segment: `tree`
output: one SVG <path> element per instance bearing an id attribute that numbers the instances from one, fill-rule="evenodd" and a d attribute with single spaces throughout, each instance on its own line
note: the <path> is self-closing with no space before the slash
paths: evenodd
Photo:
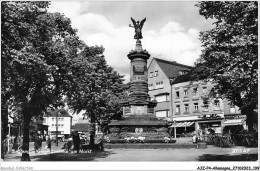
<path id="1" fill-rule="evenodd" d="M 91 123 L 90 138 L 90 145 L 94 145 L 95 129 L 95 123 L 101 124 L 100 123 L 113 115 L 117 115 L 123 112 L 118 106 L 119 104 L 120 95 L 123 91 L 123 80 L 121 76 L 111 67 L 107 65 L 106 61 L 103 55 L 104 50 L 103 47 L 90 47 L 86 46 L 85 48 L 74 61 L 74 63 L 71 68 L 74 76 L 75 74 L 74 80 L 73 91 L 69 92 L 66 97 L 67 97 L 68 106 L 76 113 L 81 113 L 79 112 L 84 111 L 83 115 L 89 118 Z"/>
<path id="2" fill-rule="evenodd" d="M 2 10 L 1 14 L 2 18 L 1 22 L 2 30 L 2 61 L 1 65 L 2 77 L 2 88 L 1 86 L 2 101 L 1 105 L 4 106 L 4 115 L 7 115 L 8 104 L 21 108 L 22 119 L 24 123 L 24 127 L 23 144 L 22 149 L 24 150 L 21 161 L 30 160 L 28 153 L 25 152 L 29 150 L 29 127 L 32 116 L 41 116 L 43 111 L 51 106 L 55 108 L 60 102 L 65 92 L 69 90 L 69 83 L 72 76 L 69 67 L 73 59 L 77 54 L 80 49 L 82 43 L 76 35 L 76 30 L 72 29 L 69 19 L 58 13 L 48 13 L 46 10 L 50 2 L 2 2 L 1 6 Z"/>
<path id="3" fill-rule="evenodd" d="M 206 19 L 211 18 L 217 20 L 214 23 L 215 28 L 200 33 L 200 39 L 204 48 L 201 56 L 196 63 L 197 72 L 194 72 L 194 75 L 198 74 L 197 80 L 201 78 L 211 80 L 216 83 L 216 85 L 213 90 L 216 93 L 227 99 L 232 103 L 240 108 L 241 112 L 247 116 L 247 121 L 248 129 L 252 131 L 253 125 L 253 121 L 257 119 L 254 110 L 257 106 L 258 90 L 258 20 L 258 1 L 248 1 L 244 2 L 240 1 L 207 1 L 205 2 L 200 2 L 196 4 L 200 9 L 199 11 Z"/>

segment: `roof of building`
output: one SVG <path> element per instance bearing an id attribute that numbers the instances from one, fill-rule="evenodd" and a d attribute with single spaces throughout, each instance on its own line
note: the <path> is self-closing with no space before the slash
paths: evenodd
<path id="1" fill-rule="evenodd" d="M 191 76 L 190 78 L 191 72 L 189 72 L 186 74 L 177 76 L 175 80 L 174 78 L 173 84 L 175 84 L 185 82 L 191 81 Z"/>
<path id="2" fill-rule="evenodd" d="M 91 126 L 90 123 L 76 123 L 73 127 L 72 125 L 72 129 L 74 129 L 74 131 L 83 132 L 89 132 Z"/>
<path id="3" fill-rule="evenodd" d="M 193 67 L 190 71 L 189 69 L 189 72 L 183 75 L 180 75 L 174 79 L 173 84 L 175 84 L 183 82 L 193 81 L 204 80 L 206 77 L 207 79 L 207 74 L 209 74 L 208 71 L 206 71 L 205 67 L 201 66 L 195 66 L 197 67 Z"/>
<path id="4" fill-rule="evenodd" d="M 58 113 L 58 117 L 72 117 L 68 112 L 67 110 L 63 109 L 58 109 L 54 110 L 48 110 L 46 115 L 43 117 L 56 117 L 57 112 Z"/>
<path id="5" fill-rule="evenodd" d="M 152 58 L 157 61 L 157 63 L 159 66 L 161 68 L 168 78 L 171 78 L 180 76 L 179 71 L 188 71 L 194 67 L 186 65 L 185 65 L 178 63 L 174 61 L 169 61 L 157 58 Z"/>

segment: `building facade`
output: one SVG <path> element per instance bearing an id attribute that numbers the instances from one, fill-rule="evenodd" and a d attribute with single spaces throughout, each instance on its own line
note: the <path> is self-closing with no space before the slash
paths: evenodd
<path id="1" fill-rule="evenodd" d="M 43 118 L 43 123 L 44 125 L 48 125 L 48 131 L 49 135 L 56 135 L 56 131 L 58 131 L 58 136 L 61 137 L 65 136 L 65 138 L 68 138 L 71 133 L 72 121 L 72 116 L 64 109 L 57 109 L 59 110 L 48 111 Z"/>
<path id="2" fill-rule="evenodd" d="M 171 98 L 170 93 L 171 95 L 171 89 L 170 78 L 175 78 L 188 72 L 192 67 L 185 65 L 180 64 L 176 62 L 172 62 L 156 58 L 153 58 L 148 68 L 148 84 L 149 94 L 152 100 L 157 100 L 157 105 L 155 108 L 155 115 L 159 118 L 164 119 L 170 121 L 172 112 L 172 107 L 170 101 L 172 101 Z"/>
<path id="3" fill-rule="evenodd" d="M 199 81 L 195 82 L 189 80 L 188 74 L 192 67 L 187 66 L 173 62 L 162 60 L 154 57 L 147 71 L 150 75 L 148 79 L 149 93 L 151 97 L 155 99 L 158 103 L 155 109 L 156 116 L 161 119 L 167 120 L 170 125 L 170 127 L 174 129 L 173 134 L 175 137 L 183 133 L 187 133 L 192 132 L 197 133 L 199 129 L 204 132 L 208 132 L 212 130 L 216 133 L 223 133 L 224 127 L 227 131 L 238 125 L 246 129 L 245 121 L 246 117 L 240 113 L 239 108 L 231 104 L 225 99 L 214 97 L 213 99 L 209 94 L 214 84 L 210 82 Z"/>

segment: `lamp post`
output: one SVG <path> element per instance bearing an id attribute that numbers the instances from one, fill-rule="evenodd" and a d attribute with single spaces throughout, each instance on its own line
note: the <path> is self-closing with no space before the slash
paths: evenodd
<path id="1" fill-rule="evenodd" d="M 170 121 L 173 122 L 173 99 L 172 95 L 173 97 L 172 91 L 172 87 L 174 79 L 175 78 L 169 78 L 170 83 L 170 87 L 171 91 L 170 89 L 171 93 L 170 92 L 171 100 L 170 101 L 171 105 L 170 103 L 171 107 L 171 116 Z"/>
<path id="2" fill-rule="evenodd" d="M 7 150 L 9 154 L 10 151 L 10 134 L 11 128 L 10 130 L 11 125 L 10 121 L 8 124 L 9 128 L 8 138 L 7 139 L 8 149 Z"/>
<path id="3" fill-rule="evenodd" d="M 170 83 L 171 93 L 170 92 L 171 97 L 170 104 L 171 102 L 170 106 L 171 104 L 171 122 L 173 125 L 173 100 L 172 87 L 174 79 L 175 78 L 169 78 Z M 174 138 L 176 138 L 176 127 L 174 127 Z M 176 121 L 174 121 L 174 125 L 176 125 Z"/>
<path id="4" fill-rule="evenodd" d="M 58 146 L 58 114 L 61 112 L 57 111 L 56 114 L 56 146 Z"/>

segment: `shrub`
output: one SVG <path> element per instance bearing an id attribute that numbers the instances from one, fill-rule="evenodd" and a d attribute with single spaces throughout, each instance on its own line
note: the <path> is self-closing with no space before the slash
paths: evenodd
<path id="1" fill-rule="evenodd" d="M 157 132 L 157 128 L 153 127 L 150 129 L 150 132 Z"/>
<path id="2" fill-rule="evenodd" d="M 224 134 L 223 136 L 221 135 L 215 134 L 207 136 L 207 141 L 206 139 L 207 144 L 214 145 L 220 147 L 230 147 L 237 146 L 254 147 L 258 147 L 258 133 L 256 132 L 252 132 L 242 131 L 242 132 L 235 134 Z"/>
<path id="3" fill-rule="evenodd" d="M 160 128 L 156 131 L 161 132 L 167 132 L 169 130 L 167 128 L 163 127 Z"/>
<path id="4" fill-rule="evenodd" d="M 127 127 L 123 127 L 121 130 L 121 132 L 129 132 L 129 128 Z"/>
<path id="5" fill-rule="evenodd" d="M 236 134 L 231 134 L 232 139 L 235 145 L 241 146 L 252 147 L 258 147 L 258 132 L 254 131 L 255 132 L 241 131 L 240 133 Z"/>
<path id="6" fill-rule="evenodd" d="M 120 133 L 120 128 L 117 128 L 113 127 L 109 129 L 109 132 L 112 133 Z"/>

